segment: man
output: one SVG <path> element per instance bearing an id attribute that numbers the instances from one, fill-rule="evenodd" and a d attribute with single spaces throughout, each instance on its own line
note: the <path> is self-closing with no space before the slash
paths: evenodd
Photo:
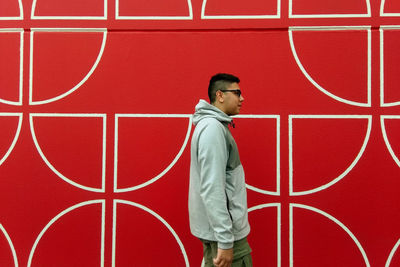
<path id="1" fill-rule="evenodd" d="M 214 75 L 211 79 L 209 84 L 208 93 L 210 104 L 202 99 L 196 106 L 193 121 L 196 126 L 191 143 L 191 159 L 189 197 L 189 212 L 191 233 L 202 241 L 205 266 L 229 267 L 244 266 L 252 266 L 251 250 L 247 242 L 247 236 L 250 231 L 247 213 L 247 200 L 243 168 L 240 161 L 237 146 L 229 130 L 228 126 L 233 124 L 231 116 L 239 114 L 244 99 L 241 93 L 239 85 L 240 79 L 232 75 L 223 73 Z"/>

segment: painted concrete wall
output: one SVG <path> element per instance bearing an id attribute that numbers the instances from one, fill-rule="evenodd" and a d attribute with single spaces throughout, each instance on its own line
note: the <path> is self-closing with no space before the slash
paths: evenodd
<path id="1" fill-rule="evenodd" d="M 246 174 L 248 189 L 249 218 L 252 229 L 249 240 L 253 249 L 254 266 L 352 266 L 400 266 L 400 73 L 399 69 L 400 25 L 400 3 L 395 0 L 250 0 L 246 1 L 232 0 L 0 0 L 0 266 L 201 266 L 201 243 L 190 234 L 187 211 L 190 135 L 192 131 L 191 115 L 198 100 L 207 97 L 206 90 L 210 76 L 218 72 L 229 72 L 239 76 L 245 102 L 232 130 L 238 144 Z"/>

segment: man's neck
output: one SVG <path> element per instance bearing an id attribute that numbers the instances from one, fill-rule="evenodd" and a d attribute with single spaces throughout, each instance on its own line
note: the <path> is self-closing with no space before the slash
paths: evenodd
<path id="1" fill-rule="evenodd" d="M 216 107 L 226 114 L 226 113 L 222 105 L 216 101 L 213 103 L 210 104 Z"/>

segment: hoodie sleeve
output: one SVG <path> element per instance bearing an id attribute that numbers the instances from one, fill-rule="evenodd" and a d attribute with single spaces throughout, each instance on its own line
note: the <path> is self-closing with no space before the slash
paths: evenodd
<path id="1" fill-rule="evenodd" d="M 227 206 L 227 200 L 225 188 L 226 182 L 226 167 L 228 159 L 228 154 L 224 126 L 216 120 L 210 120 L 208 124 L 203 128 L 199 136 L 198 143 L 198 162 L 200 169 L 200 195 L 206 208 L 208 220 L 213 230 L 215 237 L 218 242 L 218 247 L 222 249 L 228 249 L 233 247 L 234 237 L 232 233 L 232 221 Z"/>

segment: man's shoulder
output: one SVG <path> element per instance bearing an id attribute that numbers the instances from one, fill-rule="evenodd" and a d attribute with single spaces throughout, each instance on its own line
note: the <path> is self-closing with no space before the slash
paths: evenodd
<path id="1" fill-rule="evenodd" d="M 195 131 L 199 137 L 201 136 L 205 138 L 205 136 L 209 137 L 224 136 L 225 134 L 225 127 L 218 119 L 211 117 L 207 118 L 205 118 L 200 121 L 196 126 Z"/>
<path id="2" fill-rule="evenodd" d="M 223 125 L 217 118 L 213 117 L 207 117 L 202 119 L 198 122 L 197 126 L 206 127 L 211 126 L 211 127 L 215 126 L 216 127 L 222 127 Z"/>
<path id="3" fill-rule="evenodd" d="M 202 119 L 196 126 L 196 128 L 199 132 L 199 129 L 201 132 L 206 131 L 214 131 L 223 132 L 225 127 L 224 126 L 217 118 L 211 117 L 210 117 Z"/>

